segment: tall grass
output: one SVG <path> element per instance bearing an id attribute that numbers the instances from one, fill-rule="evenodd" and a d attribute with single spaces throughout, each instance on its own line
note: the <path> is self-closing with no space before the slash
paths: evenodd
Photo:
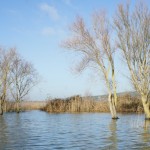
<path id="1" fill-rule="evenodd" d="M 96 100 L 91 97 L 85 97 L 83 98 L 79 96 L 75 96 L 65 99 L 58 99 L 50 100 L 48 101 L 46 106 L 42 109 L 45 111 L 53 113 L 70 112 L 109 112 L 108 102 L 106 98 L 106 100 Z M 119 112 L 143 112 L 143 107 L 141 102 L 138 97 L 133 97 L 129 95 L 126 95 L 118 97 L 118 101 L 117 110 Z"/>
<path id="2" fill-rule="evenodd" d="M 77 95 L 66 99 L 58 99 L 48 100 L 47 103 L 44 101 L 43 102 L 37 101 L 25 101 L 19 104 L 20 105 L 20 109 L 21 111 L 32 110 L 41 110 L 52 113 L 72 112 L 109 112 L 109 108 L 107 98 L 102 100 L 96 100 L 92 97 L 89 96 L 85 97 L 81 97 Z M 117 112 L 143 112 L 143 107 L 140 99 L 138 98 L 140 97 L 134 97 L 130 95 L 129 95 L 118 96 Z M 17 108 L 16 103 L 11 101 L 7 101 L 4 107 L 4 111 L 7 112 L 16 112 L 17 110 Z"/>
<path id="3" fill-rule="evenodd" d="M 44 106 L 45 108 L 46 102 L 44 101 L 23 101 L 25 102 L 21 102 L 19 105 L 19 107 L 20 111 L 35 110 L 41 110 Z M 17 112 L 17 104 L 15 102 L 11 101 L 7 101 L 5 104 L 4 109 L 5 112 Z"/>
<path id="4" fill-rule="evenodd" d="M 98 110 L 104 111 L 104 112 L 108 110 L 108 106 L 104 103 L 107 103 L 103 101 L 103 103 L 101 100 L 101 103 L 97 101 L 94 100 L 94 99 L 87 97 L 89 98 L 84 98 L 84 99 L 79 96 L 75 96 L 64 100 L 65 99 L 58 99 L 50 100 L 48 101 L 46 106 L 42 109 L 48 112 L 57 112 L 55 113 L 62 112 L 91 112 L 100 111 Z"/>
<path id="5" fill-rule="evenodd" d="M 117 111 L 120 112 L 144 112 L 143 106 L 141 101 L 140 97 L 136 96 L 132 96 L 128 94 L 121 96 L 118 97 L 118 102 Z"/>

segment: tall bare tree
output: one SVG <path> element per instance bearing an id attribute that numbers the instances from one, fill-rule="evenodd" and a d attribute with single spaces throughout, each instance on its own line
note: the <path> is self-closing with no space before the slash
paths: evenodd
<path id="1" fill-rule="evenodd" d="M 30 91 L 38 82 L 38 78 L 37 73 L 35 69 L 32 64 L 25 60 L 16 52 L 14 57 L 12 66 L 11 71 L 11 81 L 12 81 L 10 86 L 10 90 L 13 98 L 16 102 L 17 106 L 17 111 L 19 114 L 20 110 L 20 106 L 19 106 L 21 101 L 24 100 L 25 97 Z"/>
<path id="2" fill-rule="evenodd" d="M 2 47 L 0 50 L 0 115 L 3 115 L 4 107 L 4 103 L 6 106 L 6 97 L 8 92 L 8 88 L 10 84 L 9 80 L 10 78 L 10 70 L 13 56 L 14 52 L 14 49 L 12 48 L 8 50 L 4 50 Z"/>
<path id="3" fill-rule="evenodd" d="M 150 92 L 150 11 L 146 5 L 141 1 L 141 2 L 136 5 L 131 11 L 130 7 L 129 3 L 125 5 L 120 5 L 119 4 L 117 13 L 114 19 L 114 22 L 117 33 L 118 40 L 117 41 L 117 45 L 120 50 L 121 50 L 126 62 L 129 69 L 130 74 L 132 83 L 135 89 L 141 96 L 141 98 L 143 105 L 145 113 L 145 117 L 146 119 L 150 119 L 150 98 L 149 100 Z"/>
<path id="4" fill-rule="evenodd" d="M 108 98 L 111 114 L 113 119 L 118 119 L 116 111 L 117 102 L 116 85 L 115 76 L 114 55 L 115 50 L 112 39 L 113 30 L 108 20 L 105 12 L 95 12 L 92 17 L 92 19 L 91 28 L 89 29 L 87 25 L 85 25 L 84 19 L 81 17 L 77 17 L 76 21 L 73 24 L 70 29 L 71 33 L 71 37 L 66 40 L 62 44 L 63 47 L 74 51 L 80 54 L 81 58 L 81 62 L 78 63 L 77 71 L 81 72 L 88 67 L 93 67 L 99 70 L 102 74 L 108 90 L 109 95 Z"/>

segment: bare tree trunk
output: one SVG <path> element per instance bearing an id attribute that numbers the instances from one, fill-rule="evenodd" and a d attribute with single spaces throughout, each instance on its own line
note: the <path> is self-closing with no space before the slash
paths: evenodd
<path id="1" fill-rule="evenodd" d="M 4 105 L 4 112 L 7 112 L 7 102 L 5 100 Z"/>
<path id="2" fill-rule="evenodd" d="M 112 63 L 112 80 L 113 88 L 113 92 L 114 96 L 113 94 L 114 97 L 115 107 L 117 106 L 117 91 L 116 87 L 115 74 L 114 67 L 114 63 Z"/>
<path id="3" fill-rule="evenodd" d="M 118 119 L 116 111 L 115 100 L 114 95 L 113 97 L 112 93 L 109 93 L 108 99 L 109 103 L 110 110 L 112 117 L 112 119 Z"/>
<path id="4" fill-rule="evenodd" d="M 20 102 L 16 102 L 16 112 L 19 113 L 20 113 Z"/>
<path id="5" fill-rule="evenodd" d="M 0 102 L 0 115 L 3 115 L 3 104 L 1 99 Z"/>
<path id="6" fill-rule="evenodd" d="M 148 100 L 148 97 L 146 95 L 142 95 L 141 97 L 143 106 L 144 108 L 145 118 L 146 120 L 150 120 L 150 104 Z"/>

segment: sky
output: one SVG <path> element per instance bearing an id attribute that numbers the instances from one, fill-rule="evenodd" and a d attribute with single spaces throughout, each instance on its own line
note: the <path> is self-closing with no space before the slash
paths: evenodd
<path id="1" fill-rule="evenodd" d="M 27 60 L 33 63 L 39 74 L 41 79 L 39 84 L 33 89 L 27 99 L 36 100 L 43 100 L 49 97 L 55 98 L 62 97 L 66 97 L 78 94 L 83 96 L 87 94 L 96 95 L 101 95 L 107 93 L 104 83 L 94 72 L 90 71 L 86 71 L 81 74 L 74 74 L 72 68 L 77 61 L 75 58 L 76 55 L 67 51 L 60 46 L 61 42 L 67 38 L 68 34 L 68 28 L 70 24 L 74 21 L 77 15 L 80 15 L 87 20 L 90 20 L 91 14 L 95 11 L 101 9 L 107 11 L 110 16 L 116 11 L 117 5 L 121 2 L 127 2 L 124 0 L 0 0 L 0 46 L 5 48 L 16 47 L 19 53 Z M 128 91 L 132 90 L 131 86 L 128 81 L 126 77 L 124 76 L 125 72 L 119 71 L 126 66 L 122 64 L 119 58 L 116 63 L 117 69 L 117 80 L 118 92 Z M 136 0 L 131 0 L 131 3 L 134 4 Z"/>

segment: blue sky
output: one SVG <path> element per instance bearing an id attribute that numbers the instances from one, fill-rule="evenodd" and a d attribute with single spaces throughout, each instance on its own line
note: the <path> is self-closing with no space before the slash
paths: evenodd
<path id="1" fill-rule="evenodd" d="M 59 0 L 0 0 L 0 46 L 7 48 L 12 47 L 16 47 L 20 54 L 27 60 L 32 62 L 39 73 L 41 77 L 41 81 L 38 86 L 33 89 L 30 95 L 29 99 L 36 100 L 44 100 L 47 96 L 56 97 L 65 97 L 77 94 L 85 95 L 86 93 L 90 93 L 93 95 L 98 95 L 106 93 L 106 90 L 103 82 L 93 73 L 89 71 L 85 71 L 82 75 L 76 75 L 72 73 L 71 68 L 75 61 L 74 56 L 76 55 L 67 52 L 67 50 L 61 48 L 60 45 L 61 41 L 67 37 L 68 31 L 68 27 L 74 20 L 77 15 L 81 15 L 87 20 L 89 20 L 91 15 L 94 10 L 104 9 L 112 15 L 116 8 L 118 3 L 127 1 L 123 0 Z M 118 92 L 131 90 L 131 87 L 127 81 L 127 80 L 120 71 L 124 67 L 117 59 L 117 72 L 118 88 Z M 130 1 L 134 4 L 135 0 Z"/>

